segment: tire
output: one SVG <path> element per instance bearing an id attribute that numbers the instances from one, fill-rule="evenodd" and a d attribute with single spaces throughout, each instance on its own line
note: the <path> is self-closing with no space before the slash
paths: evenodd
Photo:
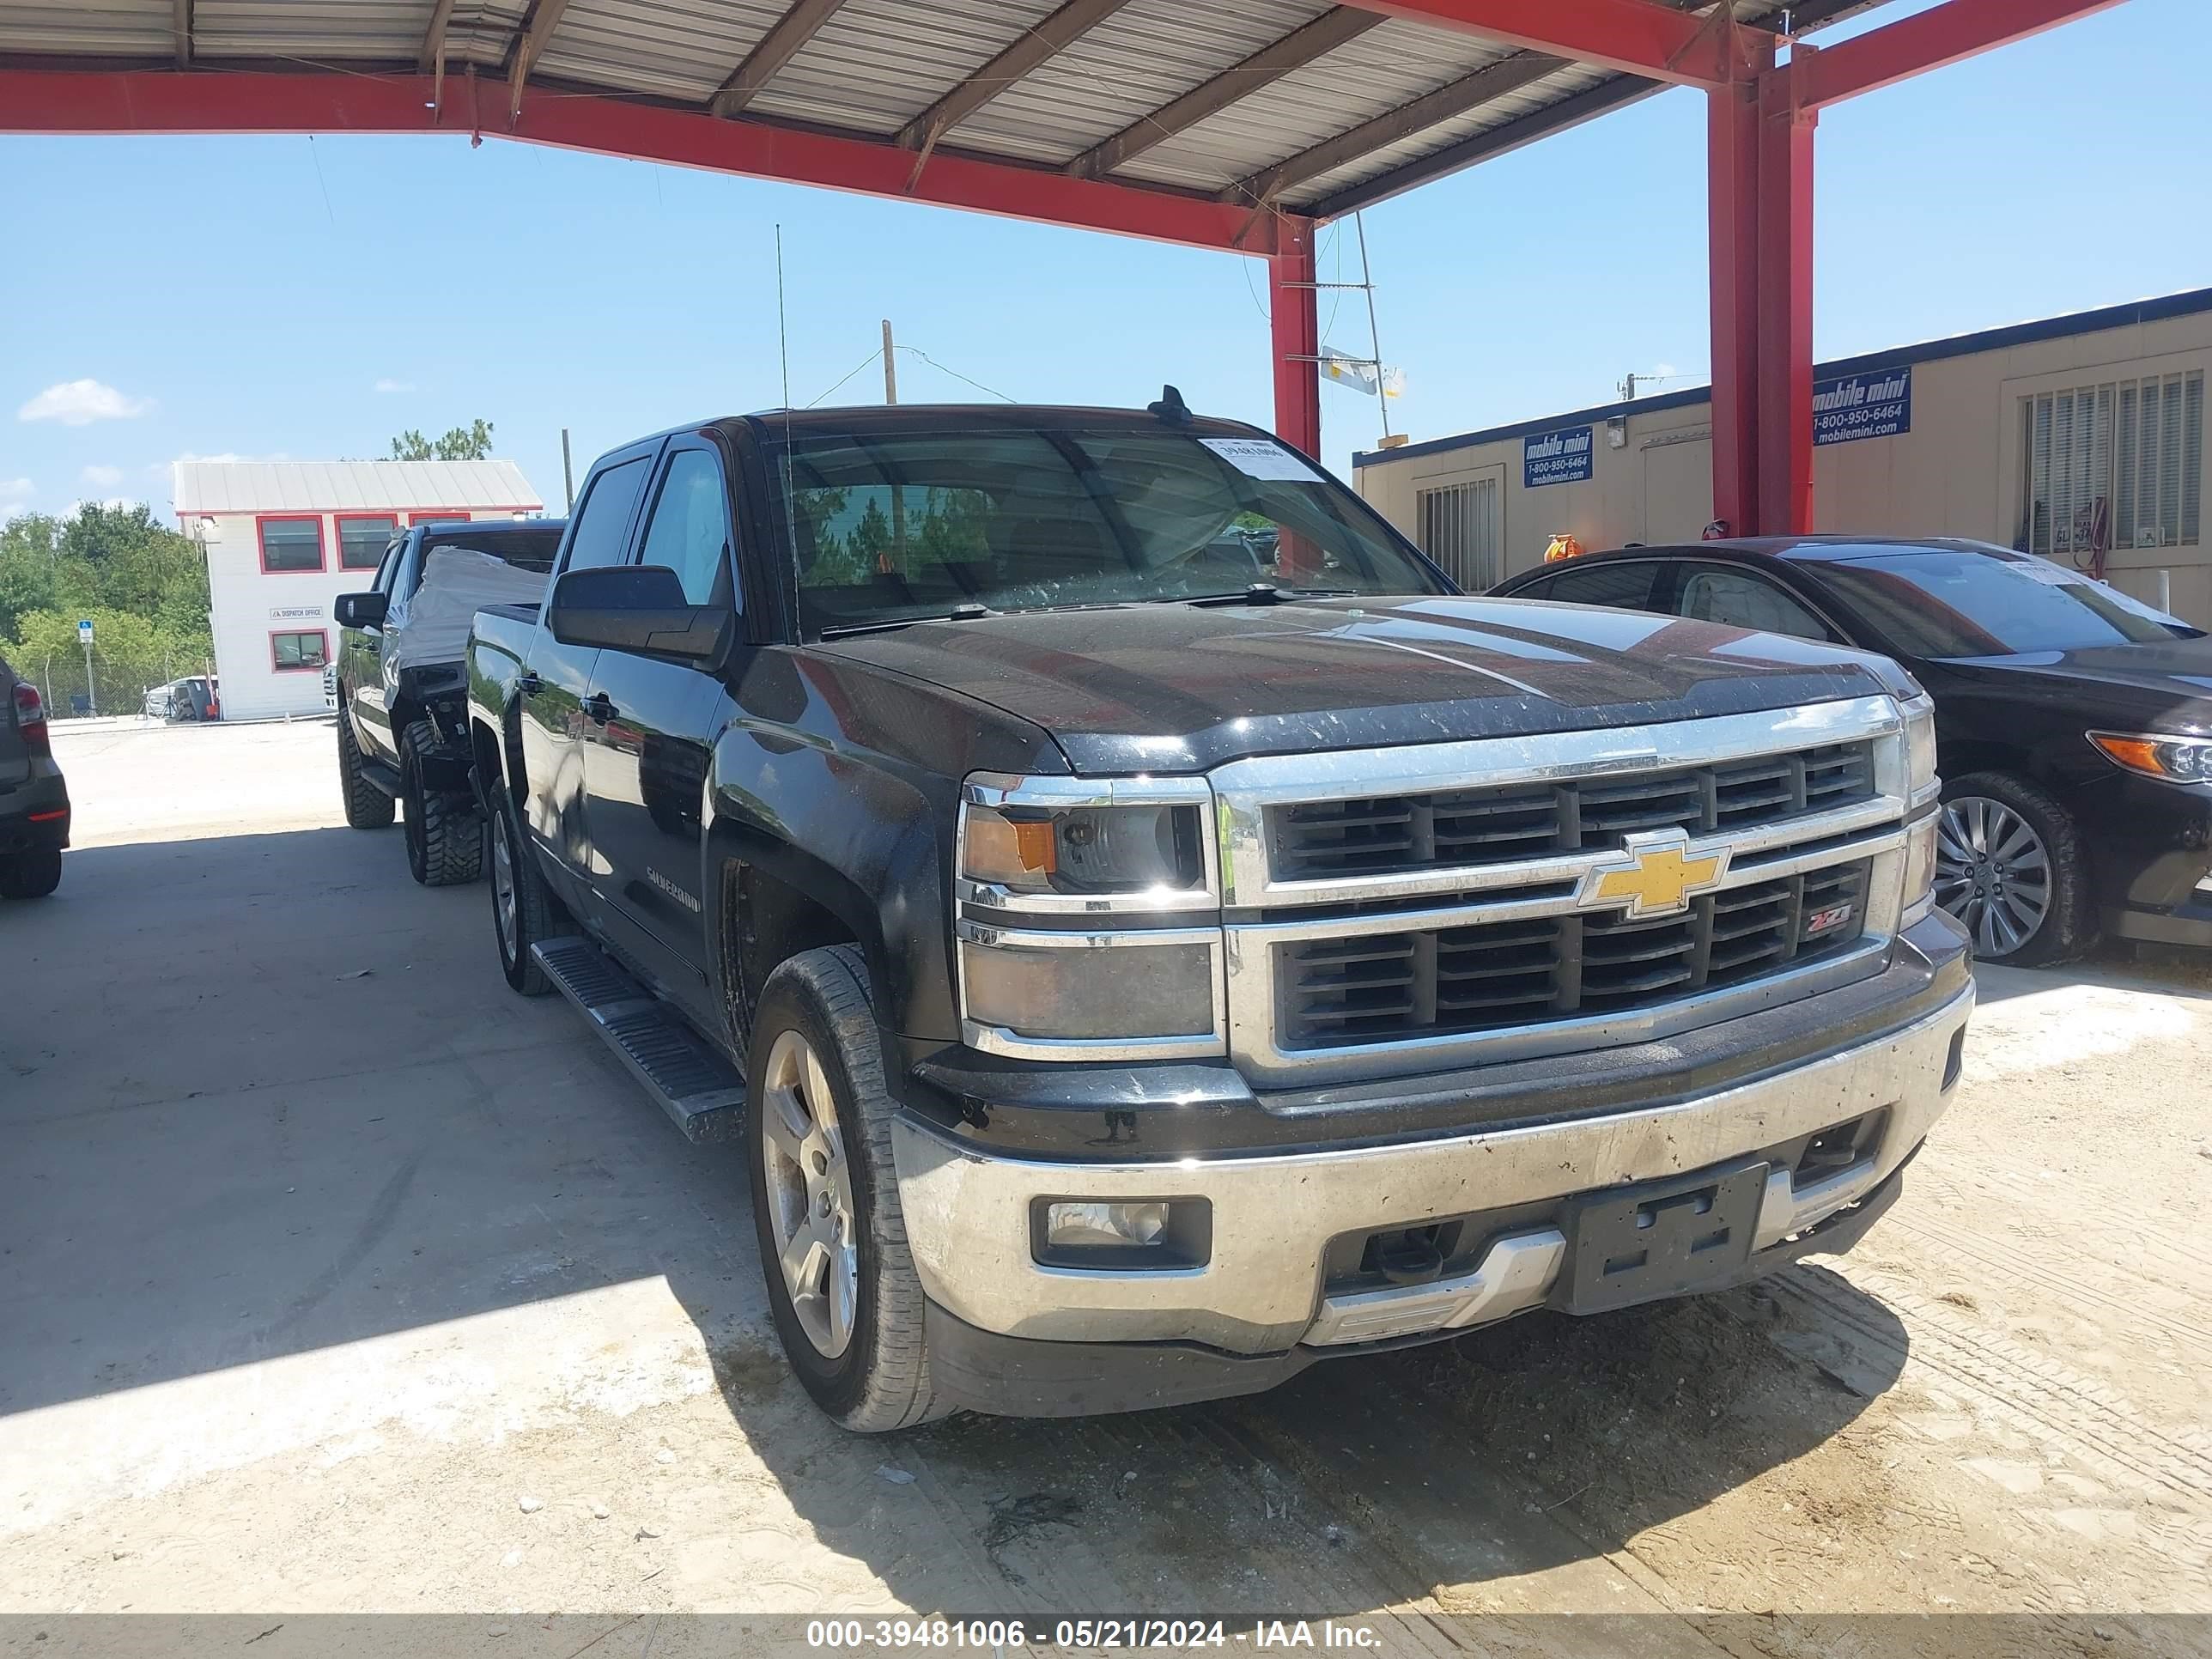
<path id="1" fill-rule="evenodd" d="M 1938 826 L 1936 902 L 1968 929 L 1979 961 L 2020 966 L 2050 965 L 2074 959 L 2094 947 L 2099 937 L 2086 854 L 2070 814 L 2042 787 L 2014 775 L 1989 770 L 1945 781 Z"/>
<path id="2" fill-rule="evenodd" d="M 747 1140 L 756 1228 L 774 1321 L 789 1362 L 818 1407 L 845 1428 L 861 1434 L 902 1430 L 946 1413 L 933 1398 L 924 1331 L 924 1295 L 908 1246 L 890 1139 L 894 1107 L 884 1082 L 880 1036 L 861 952 L 853 945 L 811 950 L 779 965 L 760 992 L 750 1047 Z M 784 1267 L 787 1253 L 805 1257 L 795 1275 Z M 819 1290 L 795 1295 L 793 1283 Z"/>
<path id="3" fill-rule="evenodd" d="M 336 722 L 339 779 L 346 822 L 356 830 L 372 830 L 389 827 L 395 819 L 396 803 L 362 776 L 362 760 L 349 712 L 342 708 Z"/>
<path id="4" fill-rule="evenodd" d="M 0 857 L 0 899 L 34 899 L 50 896 L 58 887 L 62 872 L 63 854 L 59 848 L 46 848 Z"/>
<path id="5" fill-rule="evenodd" d="M 402 788 L 400 799 L 410 876 L 428 888 L 465 884 L 479 879 L 483 866 L 484 826 L 467 801 L 427 789 L 422 775 L 422 753 L 438 746 L 435 729 L 428 720 L 411 723 L 403 735 L 400 746 Z"/>
<path id="6" fill-rule="evenodd" d="M 520 830 L 515 808 L 495 779 L 496 799 L 487 803 L 490 812 L 489 841 L 490 888 L 495 942 L 503 973 L 511 988 L 526 996 L 542 996 L 555 988 L 528 952 L 532 943 L 575 933 L 574 923 L 536 866 L 534 854 Z"/>

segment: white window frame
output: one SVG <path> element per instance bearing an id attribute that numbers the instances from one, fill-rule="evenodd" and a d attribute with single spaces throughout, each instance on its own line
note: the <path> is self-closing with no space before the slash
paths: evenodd
<path id="1" fill-rule="evenodd" d="M 1475 594 L 1486 592 L 1504 578 L 1504 468 L 1494 467 L 1470 475 L 1443 475 L 1415 481 L 1413 540 L 1425 554 L 1464 589 Z"/>
<path id="2" fill-rule="evenodd" d="M 2203 546 L 2203 488 L 2207 369 L 2201 361 L 2154 360 L 2121 365 L 2092 378 L 2077 374 L 2038 377 L 2034 382 L 2008 386 L 2020 417 L 2012 515 L 2016 534 L 2027 551 L 2086 566 L 2100 544 L 2109 556 L 2158 555 Z"/>

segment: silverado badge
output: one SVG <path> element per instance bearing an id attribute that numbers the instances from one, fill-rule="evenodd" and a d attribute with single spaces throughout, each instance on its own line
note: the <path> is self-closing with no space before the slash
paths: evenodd
<path id="1" fill-rule="evenodd" d="M 1680 830 L 1667 830 L 1626 836 L 1621 850 L 1586 873 L 1577 902 L 1586 908 L 1623 905 L 1626 917 L 1636 920 L 1669 915 L 1686 910 L 1691 898 L 1719 887 L 1729 863 L 1729 848 L 1725 843 L 1694 846 Z"/>

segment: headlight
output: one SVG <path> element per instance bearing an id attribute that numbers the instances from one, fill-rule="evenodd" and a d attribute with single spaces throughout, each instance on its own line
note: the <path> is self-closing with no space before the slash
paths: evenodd
<path id="1" fill-rule="evenodd" d="M 2108 758 L 2126 769 L 2163 781 L 2181 783 L 2212 783 L 2212 738 L 2093 732 L 2087 733 L 2089 742 Z"/>
<path id="2" fill-rule="evenodd" d="M 956 944 L 965 1041 L 989 1052 L 1048 1059 L 1123 1059 L 1210 1056 L 1226 1052 L 1223 950 L 1210 789 L 1203 780 L 1024 778 L 978 773 L 965 781 L 958 828 Z"/>
<path id="3" fill-rule="evenodd" d="M 1900 704 L 1905 719 L 1910 799 L 1916 804 L 1924 798 L 1932 798 L 1937 784 L 1936 743 L 1934 702 L 1924 694 Z"/>
<path id="4" fill-rule="evenodd" d="M 996 808 L 970 802 L 964 819 L 963 876 L 1019 894 L 1132 895 L 1158 890 L 1179 894 L 1204 890 L 1201 816 L 1196 805 L 1135 805 L 1055 808 L 1012 805 Z"/>
<path id="5" fill-rule="evenodd" d="M 1936 859 L 1937 813 L 1933 811 L 1908 827 L 1901 925 L 1908 927 L 1925 918 L 1933 906 L 1933 886 Z"/>

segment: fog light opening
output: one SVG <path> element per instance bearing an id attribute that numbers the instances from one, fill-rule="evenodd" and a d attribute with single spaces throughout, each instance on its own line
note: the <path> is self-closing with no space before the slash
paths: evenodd
<path id="1" fill-rule="evenodd" d="M 1051 1267 L 1137 1271 L 1188 1268 L 1204 1265 L 1210 1253 L 1211 1206 L 1204 1198 L 1109 1200 L 1042 1197 L 1033 1202 L 1031 1216 L 1032 1254 L 1040 1264 Z"/>

